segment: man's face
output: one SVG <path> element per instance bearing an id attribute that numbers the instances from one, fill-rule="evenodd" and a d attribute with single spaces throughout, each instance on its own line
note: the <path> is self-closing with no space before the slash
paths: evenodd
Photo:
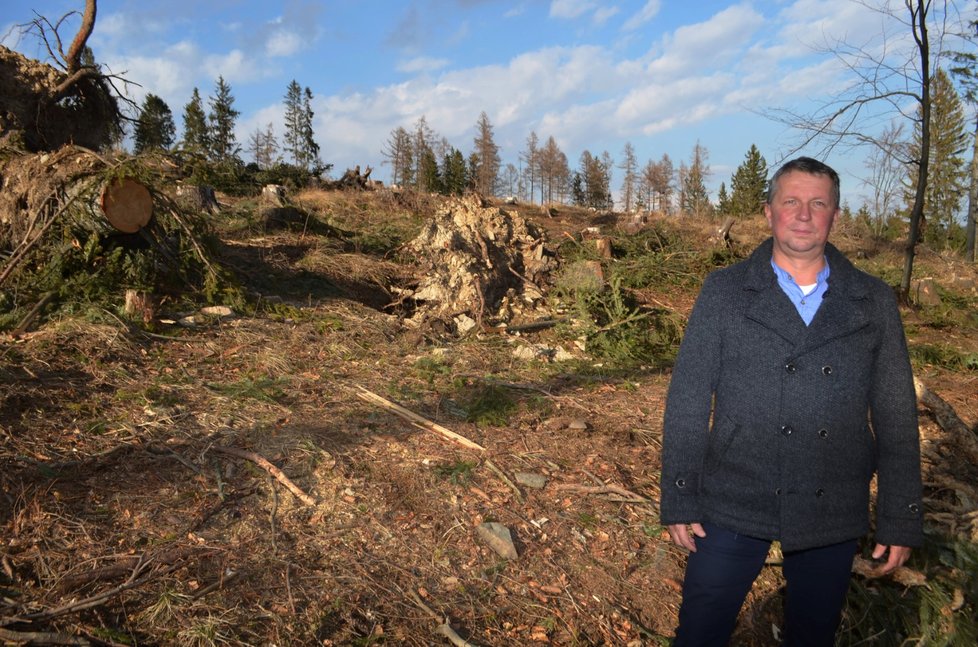
<path id="1" fill-rule="evenodd" d="M 765 214 L 771 228 L 777 250 L 786 256 L 797 258 L 816 258 L 821 256 L 838 209 L 833 197 L 832 182 L 829 177 L 796 171 L 791 171 L 780 177 L 770 204 L 765 204 Z"/>

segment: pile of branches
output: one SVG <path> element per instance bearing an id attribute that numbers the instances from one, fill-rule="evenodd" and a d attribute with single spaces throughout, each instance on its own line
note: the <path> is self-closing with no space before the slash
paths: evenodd
<path id="1" fill-rule="evenodd" d="M 53 153 L 8 155 L 0 158 L 0 174 L 4 179 L 4 189 L 0 194 L 0 329 L 25 321 L 24 310 L 53 303 L 67 304 L 88 301 L 104 304 L 123 301 L 125 289 L 164 294 L 202 289 L 206 297 L 217 292 L 224 282 L 222 270 L 211 260 L 204 220 L 197 214 L 183 211 L 166 194 L 154 187 L 151 171 L 141 158 L 125 156 L 109 159 L 82 147 L 68 145 Z M 106 212 L 106 191 L 122 185 L 143 196 L 141 204 L 117 204 L 114 209 L 123 222 L 113 222 Z"/>

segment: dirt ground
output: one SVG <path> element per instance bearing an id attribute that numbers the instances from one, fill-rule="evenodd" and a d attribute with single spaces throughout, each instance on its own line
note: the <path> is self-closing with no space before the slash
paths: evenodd
<path id="1" fill-rule="evenodd" d="M 657 517 L 659 454 L 668 366 L 621 371 L 594 361 L 551 329 L 530 333 L 475 332 L 459 338 L 411 327 L 383 307 L 392 300 L 388 288 L 407 272 L 391 257 L 324 237 L 285 232 L 225 237 L 224 259 L 264 306 L 259 315 L 197 316 L 193 329 L 169 323 L 189 314 L 164 303 L 151 334 L 129 327 L 110 312 L 61 317 L 22 338 L 0 341 L 0 627 L 61 644 L 222 645 L 450 645 L 439 630 L 476 645 L 667 645 L 675 627 L 684 554 L 669 543 Z M 764 570 L 741 617 L 736 645 L 776 646 L 781 577 L 776 555 Z M 977 372 L 923 367 L 922 376 L 973 428 L 978 420 Z M 532 217 L 553 239 L 585 228 L 593 217 L 584 211 L 545 216 L 537 209 Z M 473 450 L 364 398 L 365 389 L 484 447 Z M 905 318 L 917 333 L 977 352 L 975 335 L 936 329 L 909 310 Z M 519 556 L 505 560 L 476 531 L 486 521 L 508 527 Z M 326 202 L 315 207 L 347 227 L 374 225 L 381 216 Z M 527 359 L 513 350 L 531 344 L 561 345 L 576 358 L 565 362 Z M 648 303 L 688 313 L 696 291 L 637 294 Z M 304 502 L 252 458 L 270 460 L 310 501 Z M 756 223 L 733 231 L 745 247 L 764 233 Z M 689 235 L 706 237 L 712 223 L 697 223 Z M 921 416 L 924 433 L 939 433 L 931 417 Z"/>

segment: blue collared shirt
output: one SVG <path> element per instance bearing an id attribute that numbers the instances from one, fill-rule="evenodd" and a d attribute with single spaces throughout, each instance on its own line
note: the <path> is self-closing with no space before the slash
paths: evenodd
<path id="1" fill-rule="evenodd" d="M 777 277 L 780 288 L 788 296 L 806 325 L 810 324 L 822 301 L 823 296 L 828 288 L 828 279 L 830 271 L 827 259 L 825 260 L 823 269 L 819 272 L 816 278 L 816 286 L 806 295 L 788 272 L 777 265 L 772 259 L 771 264 Z"/>

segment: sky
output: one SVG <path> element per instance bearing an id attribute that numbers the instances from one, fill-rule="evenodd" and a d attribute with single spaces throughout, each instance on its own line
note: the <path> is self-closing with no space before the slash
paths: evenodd
<path id="1" fill-rule="evenodd" d="M 394 128 L 412 129 L 419 118 L 468 156 L 481 111 L 488 115 L 503 163 L 517 165 L 531 131 L 543 142 L 552 135 L 574 168 L 585 149 L 597 156 L 606 150 L 619 164 L 625 143 L 632 143 L 640 166 L 668 154 L 676 167 L 688 160 L 697 141 L 708 151 L 710 191 L 729 180 L 754 143 L 771 167 L 800 153 L 818 157 L 841 171 L 844 197 L 855 207 L 866 197 L 866 150 L 843 147 L 825 153 L 822 146 L 799 147 L 803 135 L 770 115 L 783 109 L 810 115 L 844 95 L 854 76 L 829 50 L 844 42 L 865 52 L 909 50 L 909 30 L 855 0 L 615 0 L 368 0 L 346 1 L 172 0 L 101 0 L 90 45 L 98 63 L 136 83 L 127 90 L 137 103 L 153 92 L 171 107 L 180 137 L 183 110 L 195 86 L 207 102 L 220 75 L 229 83 L 239 112 L 236 135 L 243 149 L 251 134 L 271 123 L 281 144 L 285 92 L 292 79 L 313 92 L 314 130 L 323 161 L 334 165 L 334 177 L 355 165 L 374 167 L 374 179 L 390 179 L 382 151 Z M 16 26 L 42 14 L 53 22 L 69 11 L 81 11 L 84 0 L 4 0 L 0 21 L 0 43 L 43 61 L 48 54 L 35 38 L 20 36 Z M 67 45 L 77 30 L 78 16 L 65 20 L 61 36 Z M 886 113 L 867 120 L 860 129 L 882 129 L 891 119 Z M 623 173 L 616 169 L 611 183 L 617 190 Z M 895 11 L 904 12 L 902 1 L 888 0 Z"/>

